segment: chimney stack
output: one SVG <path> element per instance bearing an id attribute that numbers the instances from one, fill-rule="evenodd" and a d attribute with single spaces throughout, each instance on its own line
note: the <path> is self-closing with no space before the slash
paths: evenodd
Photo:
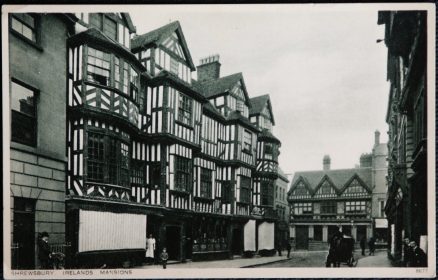
<path id="1" fill-rule="evenodd" d="M 218 54 L 214 55 L 213 55 L 200 59 L 199 64 L 197 67 L 197 78 L 198 82 L 202 82 L 212 80 L 218 79 L 220 76 L 220 69 L 221 65 L 219 61 L 219 57 L 220 58 Z"/>
<path id="2" fill-rule="evenodd" d="M 377 129 L 375 132 L 375 145 L 379 145 L 380 143 L 380 133 Z"/>
<path id="3" fill-rule="evenodd" d="M 330 170 L 330 168 L 331 160 L 329 155 L 325 155 L 323 158 L 323 170 L 326 171 Z"/>

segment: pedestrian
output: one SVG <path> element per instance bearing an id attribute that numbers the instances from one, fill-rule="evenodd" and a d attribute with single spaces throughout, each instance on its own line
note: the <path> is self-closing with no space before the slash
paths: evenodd
<path id="1" fill-rule="evenodd" d="M 326 260 L 326 267 L 336 267 L 340 267 L 340 260 L 339 262 L 340 254 L 340 249 L 342 237 L 342 233 L 339 231 L 336 233 L 330 238 L 329 243 L 329 253 Z"/>
<path id="2" fill-rule="evenodd" d="M 146 261 L 149 265 L 152 261 L 153 264 L 155 260 L 155 258 L 156 243 L 155 239 L 152 234 L 149 234 L 149 238 L 146 241 Z"/>
<path id="3" fill-rule="evenodd" d="M 41 265 L 41 269 L 50 269 L 53 267 L 50 267 L 51 257 L 50 247 L 48 243 L 49 238 L 49 234 L 46 232 L 42 232 L 41 236 L 38 241 L 38 257 Z"/>
<path id="4" fill-rule="evenodd" d="M 366 243 L 366 239 L 365 236 L 363 236 L 360 241 L 361 253 L 363 257 L 365 254 Z"/>
<path id="5" fill-rule="evenodd" d="M 277 249 L 279 257 L 280 256 L 282 256 L 282 248 L 280 240 L 277 244 Z"/>
<path id="6" fill-rule="evenodd" d="M 375 241 L 374 237 L 370 237 L 368 244 L 369 248 L 369 255 L 374 255 L 375 247 Z"/>
<path id="7" fill-rule="evenodd" d="M 165 247 L 164 247 L 160 255 L 161 262 L 163 266 L 163 269 L 166 269 L 167 262 L 168 258 L 169 257 Z"/>
<path id="8" fill-rule="evenodd" d="M 409 267 L 412 266 L 413 254 L 412 248 L 411 248 L 410 244 L 410 240 L 409 238 L 405 238 L 404 240 L 403 249 L 403 264 L 405 267 Z"/>
<path id="9" fill-rule="evenodd" d="M 411 249 L 412 247 L 412 266 L 415 267 L 427 267 L 427 256 L 425 252 L 419 247 L 415 241 L 411 241 L 410 244 Z"/>
<path id="10" fill-rule="evenodd" d="M 290 254 L 292 246 L 291 247 L 290 241 L 288 241 L 286 246 L 287 252 L 287 258 L 290 258 Z"/>

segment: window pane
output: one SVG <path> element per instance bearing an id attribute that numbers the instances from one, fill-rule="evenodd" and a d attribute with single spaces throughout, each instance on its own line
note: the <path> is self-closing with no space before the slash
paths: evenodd
<path id="1" fill-rule="evenodd" d="M 14 82 L 12 82 L 11 95 L 11 109 L 25 114 L 30 116 L 35 117 L 35 106 L 34 93 L 33 91 Z"/>

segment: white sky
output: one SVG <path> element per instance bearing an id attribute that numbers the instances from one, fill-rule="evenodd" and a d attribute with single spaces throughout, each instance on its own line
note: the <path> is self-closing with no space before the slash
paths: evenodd
<path id="1" fill-rule="evenodd" d="M 286 174 L 302 170 L 321 170 L 323 154 L 331 155 L 332 169 L 354 167 L 362 153 L 371 152 L 376 128 L 381 131 L 381 142 L 387 142 L 386 108 L 389 86 L 386 80 L 386 48 L 383 42 L 377 45 L 376 40 L 384 37 L 384 27 L 377 25 L 377 11 L 376 7 L 321 5 L 296 6 L 292 5 L 239 5 L 227 6 L 212 5 L 208 6 L 148 6 L 129 11 L 139 35 L 179 19 L 195 65 L 200 59 L 211 54 L 220 54 L 221 77 L 242 71 L 250 97 L 270 93 L 276 123 L 274 134 L 282 141 L 280 165 Z"/>

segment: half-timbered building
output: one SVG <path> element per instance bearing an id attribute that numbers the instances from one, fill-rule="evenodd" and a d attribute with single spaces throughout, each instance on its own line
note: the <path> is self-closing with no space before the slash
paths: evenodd
<path id="1" fill-rule="evenodd" d="M 266 183 L 276 180 L 279 141 L 262 126 L 249 122 L 251 102 L 241 73 L 220 78 L 218 55 L 204 59 L 197 68 L 198 80 L 192 79 L 192 72 L 196 70 L 179 22 L 175 22 L 138 36 L 128 14 L 78 14 L 76 33 L 68 39 L 67 80 L 67 217 L 68 221 L 67 234 L 72 246 L 78 266 L 114 265 L 125 260 L 140 262 L 143 256 L 146 242 L 145 238 L 151 234 L 156 238 L 158 251 L 166 246 L 170 258 L 175 260 L 228 258 L 246 251 L 252 254 L 258 250 L 273 250 L 275 212 L 273 208 L 274 184 Z M 273 125 L 272 109 L 266 101 L 256 115 L 270 114 Z M 269 106 L 269 113 L 264 113 L 264 106 Z"/>
<path id="2" fill-rule="evenodd" d="M 331 158 L 327 154 L 323 159 L 323 170 L 313 171 L 298 171 L 294 175 L 288 195 L 288 199 L 290 207 L 290 235 L 293 245 L 297 249 L 319 250 L 328 248 L 328 239 L 340 229 L 345 233 L 350 235 L 358 242 L 363 238 L 368 239 L 373 236 L 384 244 L 385 236 L 378 236 L 375 230 L 375 219 L 381 216 L 375 216 L 373 209 L 380 207 L 381 190 L 386 188 L 385 178 L 386 174 L 386 153 L 385 144 L 380 144 L 376 133 L 375 143 L 371 154 L 363 154 L 360 159 L 360 164 L 357 168 L 331 170 Z"/>

